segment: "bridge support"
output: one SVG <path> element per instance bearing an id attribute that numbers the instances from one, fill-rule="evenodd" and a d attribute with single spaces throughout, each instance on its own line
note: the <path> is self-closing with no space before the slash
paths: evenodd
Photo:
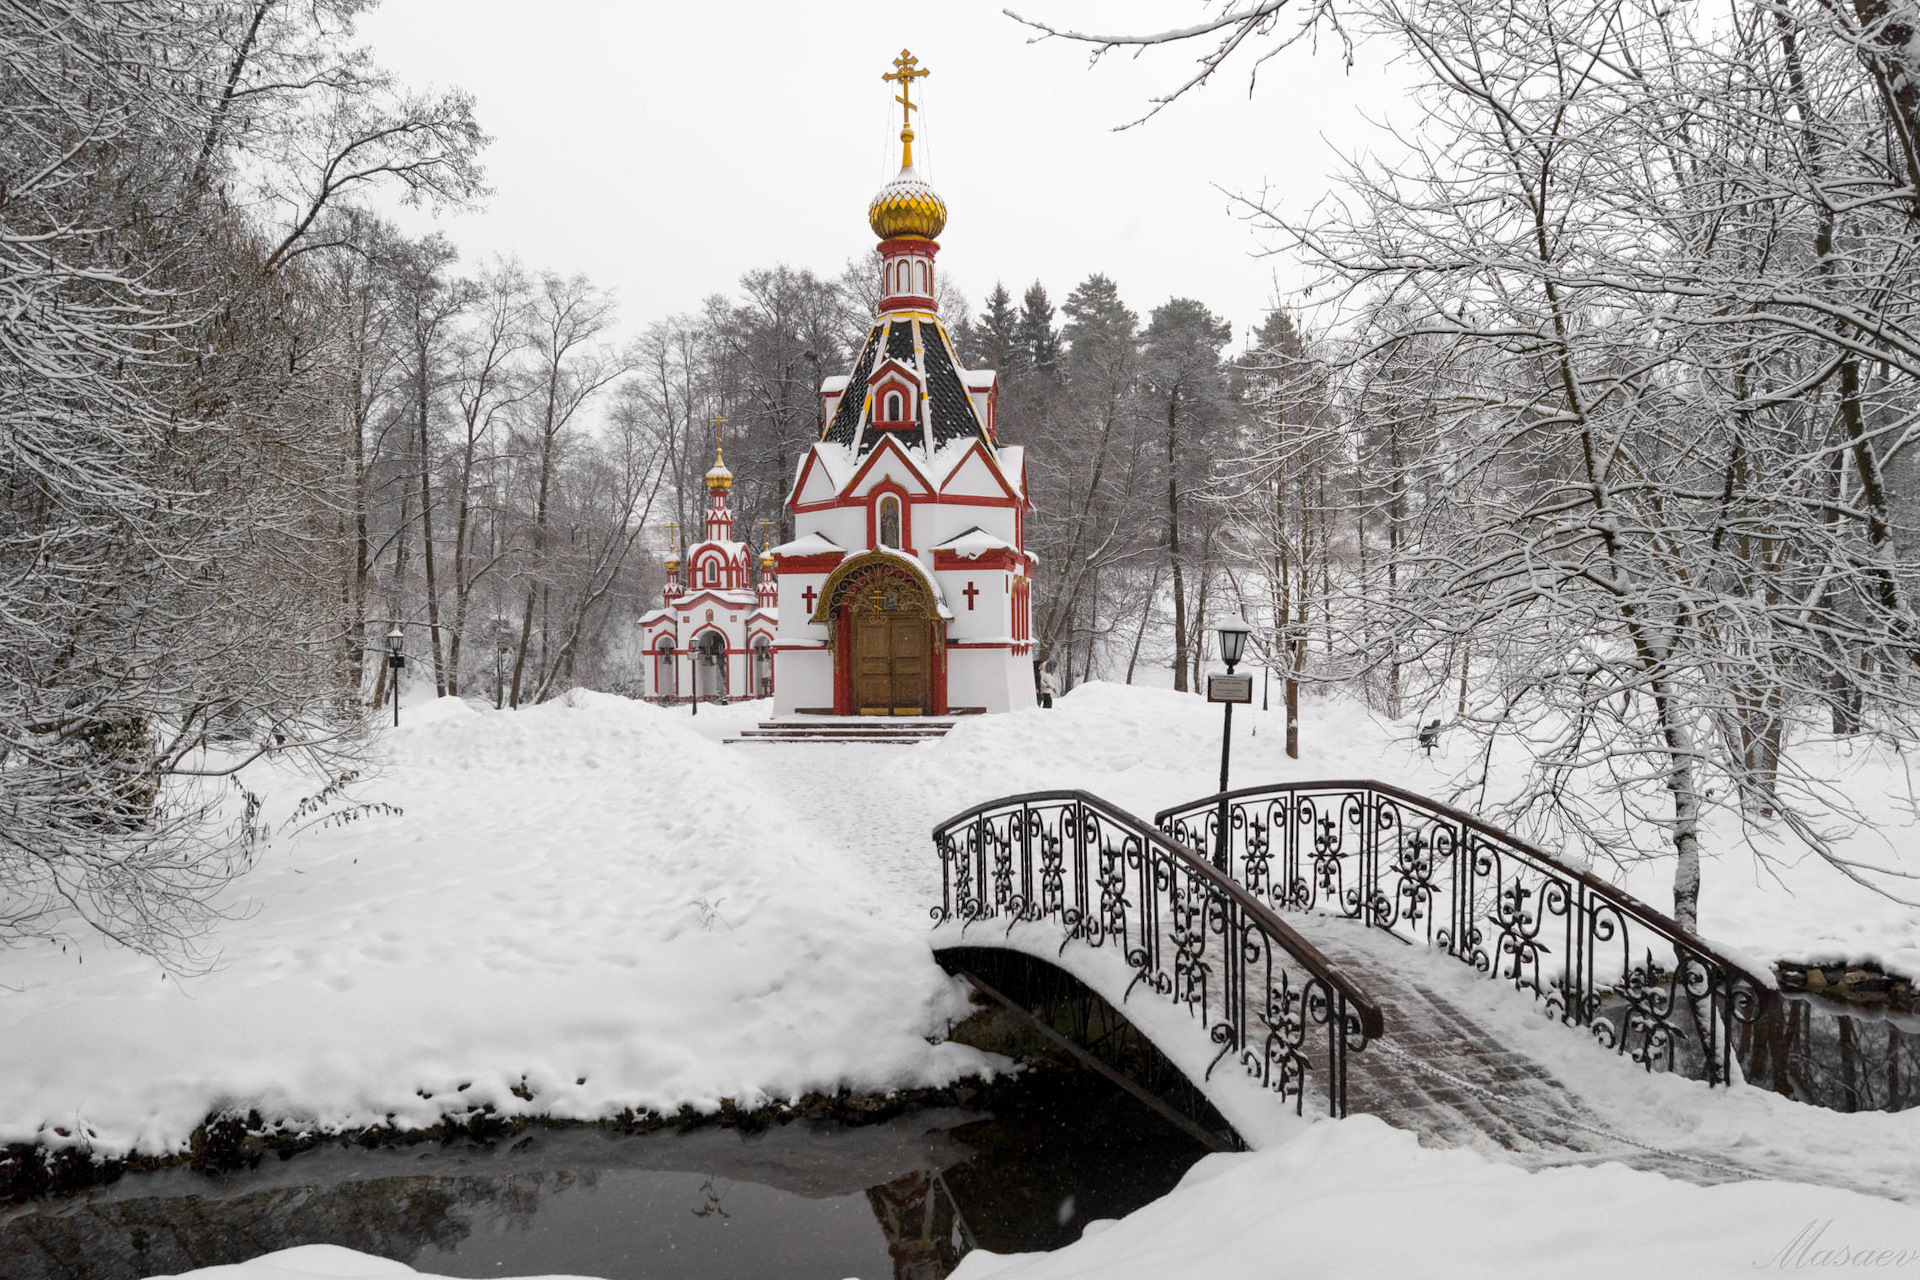
<path id="1" fill-rule="evenodd" d="M 944 969 L 966 979 L 1001 1018 L 973 1018 L 955 1029 L 954 1039 L 981 1049 L 1017 1057 L 1057 1050 L 1131 1095 L 1177 1129 L 1213 1151 L 1244 1150 L 1246 1145 L 1200 1090 L 1113 1006 L 1066 971 L 1027 954 L 991 947 L 956 947 L 935 952 Z"/>

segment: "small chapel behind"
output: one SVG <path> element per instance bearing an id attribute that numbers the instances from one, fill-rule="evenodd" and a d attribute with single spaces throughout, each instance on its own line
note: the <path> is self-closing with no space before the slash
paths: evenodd
<path id="1" fill-rule="evenodd" d="M 869 204 L 869 224 L 879 243 L 882 300 L 851 374 L 822 382 L 822 435 L 801 460 L 786 500 L 796 537 L 773 551 L 778 609 L 766 615 L 773 626 L 773 691 L 776 715 L 919 716 L 1004 711 L 1035 705 L 1029 602 L 1035 561 L 1023 546 L 1027 496 L 1023 449 L 996 440 L 996 374 L 962 369 L 935 302 L 935 259 L 948 212 L 941 197 L 913 168 L 912 81 L 928 73 L 905 51 L 885 79 L 900 84 L 902 168 Z"/>
<path id="2" fill-rule="evenodd" d="M 640 622 L 647 659 L 646 681 L 651 700 L 664 702 L 769 696 L 774 683 L 773 647 L 777 621 L 773 556 L 762 552 L 757 585 L 750 578 L 751 549 L 733 538 L 733 516 L 727 503 L 733 477 L 717 444 L 715 462 L 704 478 L 710 494 L 704 540 L 688 548 L 684 557 L 685 583 L 681 581 L 682 560 L 675 540 L 668 553 L 662 608 L 645 614 Z"/>

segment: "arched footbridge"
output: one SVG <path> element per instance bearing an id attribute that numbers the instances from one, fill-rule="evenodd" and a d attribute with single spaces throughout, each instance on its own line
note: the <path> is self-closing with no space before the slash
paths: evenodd
<path id="1" fill-rule="evenodd" d="M 1534 1164 L 1620 1159 L 1704 1181 L 1749 1172 L 1640 1143 L 1618 1133 L 1534 1054 L 1514 1051 L 1512 1015 L 1529 1001 L 1570 1036 L 1574 1053 L 1611 1053 L 1650 1072 L 1680 1072 L 1719 1086 L 1736 1077 L 1735 1038 L 1767 1008 L 1774 984 L 1616 887 L 1468 813 L 1378 781 L 1330 781 L 1248 787 L 1192 801 L 1144 820 L 1086 791 L 1044 791 L 990 801 L 947 819 L 932 832 L 943 875 L 934 946 L 943 963 L 1054 1042 L 1127 1087 L 1212 1146 L 1237 1145 L 1288 1112 L 1373 1113 L 1441 1145 L 1496 1144 Z M 1520 994 L 1488 1005 L 1475 980 L 1498 983 Z"/>

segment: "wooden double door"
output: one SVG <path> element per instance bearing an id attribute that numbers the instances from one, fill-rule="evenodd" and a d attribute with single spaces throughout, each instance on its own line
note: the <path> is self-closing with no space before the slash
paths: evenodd
<path id="1" fill-rule="evenodd" d="M 861 715 L 925 715 L 931 711 L 931 624 L 928 618 L 900 612 L 862 609 L 852 617 L 852 681 L 853 709 Z"/>

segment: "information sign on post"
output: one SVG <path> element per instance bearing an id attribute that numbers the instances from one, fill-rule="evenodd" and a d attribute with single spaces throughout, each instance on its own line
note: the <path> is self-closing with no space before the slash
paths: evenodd
<path id="1" fill-rule="evenodd" d="M 1207 686 L 1207 698 L 1210 703 L 1250 703 L 1253 699 L 1253 681 L 1251 675 L 1209 674 Z"/>

